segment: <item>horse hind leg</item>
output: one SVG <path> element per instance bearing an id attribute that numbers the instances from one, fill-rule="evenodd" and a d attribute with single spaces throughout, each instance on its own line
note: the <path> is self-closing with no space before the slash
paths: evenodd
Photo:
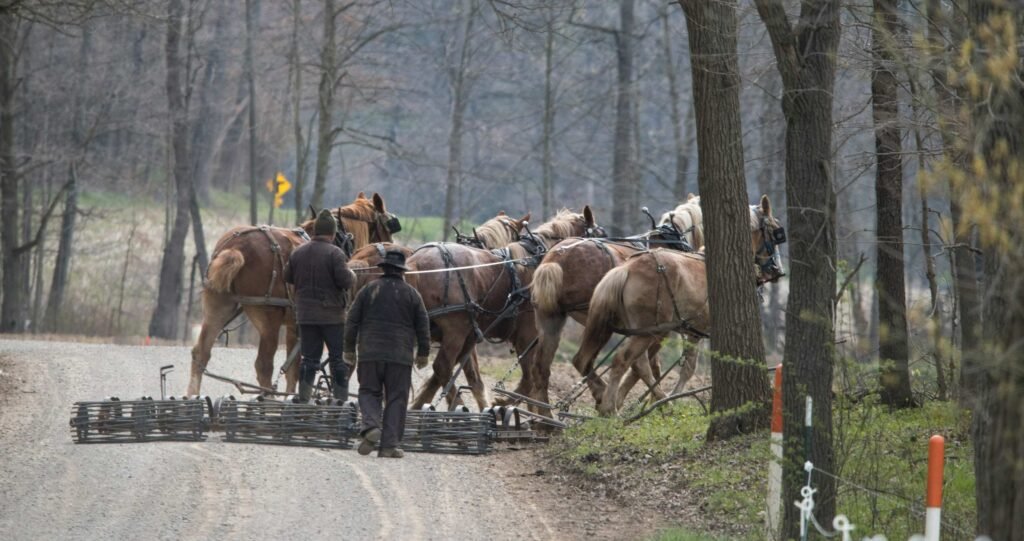
<path id="1" fill-rule="evenodd" d="M 635 360 L 632 368 L 646 385 L 656 399 L 661 399 L 667 396 L 661 389 L 652 368 L 653 363 L 649 358 L 650 341 L 639 358 Z M 652 338 L 655 343 L 659 343 L 663 337 Z"/>
<path id="2" fill-rule="evenodd" d="M 465 370 L 466 377 L 478 407 L 481 411 L 490 405 L 490 398 L 482 378 L 479 365 L 479 359 L 475 346 L 470 353 L 472 357 L 467 363 Z"/>
<path id="3" fill-rule="evenodd" d="M 608 381 L 602 399 L 597 406 L 598 412 L 602 415 L 612 415 L 618 411 L 618 391 L 621 379 L 629 368 L 634 364 L 634 360 L 639 356 L 645 354 L 647 347 L 647 342 L 636 337 L 628 337 L 622 348 L 613 358 L 611 368 L 608 373 Z"/>
<path id="4" fill-rule="evenodd" d="M 658 354 L 661 348 L 661 340 L 655 340 L 647 349 L 645 358 L 648 360 L 649 370 L 655 381 L 661 378 L 661 373 L 660 358 Z M 641 370 L 636 366 L 632 366 L 626 377 L 621 385 L 618 396 L 618 403 L 623 405 L 626 397 L 639 380 L 643 380 Z"/>
<path id="5" fill-rule="evenodd" d="M 550 403 L 549 391 L 551 367 L 555 358 L 563 329 L 567 319 L 567 315 L 563 313 L 545 313 L 538 310 L 536 314 L 537 342 L 531 363 L 532 379 L 531 397 L 545 403 Z"/>
<path id="6" fill-rule="evenodd" d="M 466 341 L 465 335 L 449 332 L 443 332 L 441 342 L 441 347 L 432 364 L 433 373 L 421 387 L 413 402 L 412 409 L 419 410 L 425 405 L 432 402 L 435 394 L 450 380 L 455 360 L 460 358 L 460 354 Z"/>
<path id="7" fill-rule="evenodd" d="M 695 372 L 697 362 L 699 355 L 699 349 L 700 339 L 695 339 L 687 336 L 684 345 L 687 349 L 684 355 L 683 361 L 679 365 L 679 378 L 673 390 L 673 394 L 682 392 L 686 384 L 692 377 Z"/>
<path id="8" fill-rule="evenodd" d="M 272 384 L 273 364 L 274 356 L 279 344 L 279 331 L 284 318 L 284 310 L 279 308 L 257 307 L 246 307 L 246 314 L 261 336 L 254 366 L 256 371 L 258 384 L 262 387 L 270 388 Z"/>
<path id="9" fill-rule="evenodd" d="M 199 394 L 203 374 L 211 357 L 212 348 L 220 334 L 236 313 L 237 309 L 237 304 L 225 295 L 204 290 L 203 297 L 204 317 L 199 337 L 191 352 L 192 360 L 187 395 L 191 396 Z"/>

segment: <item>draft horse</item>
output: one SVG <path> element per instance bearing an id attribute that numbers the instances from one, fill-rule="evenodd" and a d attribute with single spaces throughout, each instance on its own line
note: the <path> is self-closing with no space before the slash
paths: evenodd
<path id="1" fill-rule="evenodd" d="M 673 331 L 694 344 L 710 332 L 705 261 L 703 256 L 662 249 L 634 254 L 623 264 L 609 271 L 595 288 L 581 345 L 572 363 L 581 374 L 593 374 L 595 357 L 615 332 L 626 335 L 625 342 L 613 359 L 607 386 L 598 378 L 589 378 L 588 383 L 600 413 L 606 415 L 615 413 L 623 402 L 625 393 L 619 391 L 619 382 L 627 369 L 635 369 L 657 398 L 664 398 L 665 394 L 658 388 L 647 357 L 648 352 Z M 750 206 L 751 245 L 759 284 L 776 281 L 784 275 L 777 246 L 785 241 L 784 230 L 772 214 L 769 199 L 763 195 L 760 205 Z"/>
<path id="2" fill-rule="evenodd" d="M 413 282 L 421 294 L 431 319 L 432 331 L 442 344 L 433 364 L 433 373 L 417 393 L 411 408 L 418 409 L 432 400 L 437 391 L 450 380 L 458 363 L 467 366 L 478 341 L 509 342 L 517 355 L 523 374 L 515 392 L 526 395 L 530 392 L 532 350 L 537 334 L 528 292 L 536 266 L 551 246 L 568 237 L 604 233 L 595 223 L 591 209 L 587 206 L 581 214 L 562 210 L 550 221 L 538 227 L 535 232 L 519 235 L 515 225 L 522 223 L 502 216 L 490 221 L 493 228 L 485 224 L 477 229 L 477 237 L 492 242 L 512 241 L 500 250 L 490 250 L 454 243 L 430 243 L 418 248 L 408 260 L 417 273 Z M 479 376 L 469 381 L 474 398 L 481 409 L 489 405 L 487 393 Z"/>
<path id="3" fill-rule="evenodd" d="M 684 251 L 698 251 L 704 246 L 703 223 L 699 197 L 689 193 L 687 201 L 661 216 L 659 224 L 648 234 L 627 239 L 571 238 L 561 241 L 552 248 L 537 269 L 533 280 L 532 297 L 539 339 L 533 365 L 535 372 L 532 378 L 535 384 L 532 397 L 540 402 L 549 403 L 548 390 L 551 368 L 566 321 L 570 317 L 585 325 L 592 295 L 597 285 L 606 273 L 622 264 L 630 257 L 651 247 L 666 247 Z M 695 356 L 690 364 L 683 363 L 681 379 L 689 379 L 695 366 Z M 654 370 L 658 370 L 656 355 L 661 346 L 659 341 L 647 353 L 652 362 Z M 636 383 L 637 373 L 633 370 L 623 388 L 629 389 Z M 588 373 L 588 380 L 597 376 Z"/>
<path id="4" fill-rule="evenodd" d="M 202 378 L 209 361 L 213 345 L 227 324 L 243 312 L 261 335 L 255 365 L 258 384 L 265 389 L 272 389 L 273 358 L 278 346 L 280 326 L 286 325 L 286 349 L 294 353 L 298 338 L 290 290 L 283 281 L 284 268 L 293 250 L 308 241 L 315 221 L 311 218 L 295 229 L 266 226 L 245 226 L 232 228 L 217 241 L 207 273 L 202 294 L 204 317 L 199 338 L 192 350 L 192 361 L 187 395 L 199 395 Z M 361 191 L 353 203 L 332 210 L 339 224 L 339 234 L 335 242 L 349 250 L 360 248 L 372 242 L 391 242 L 393 233 L 401 229 L 397 217 L 387 212 L 383 198 L 376 192 L 370 200 Z M 286 392 L 293 393 L 297 383 L 299 363 L 292 363 L 286 374 Z"/>

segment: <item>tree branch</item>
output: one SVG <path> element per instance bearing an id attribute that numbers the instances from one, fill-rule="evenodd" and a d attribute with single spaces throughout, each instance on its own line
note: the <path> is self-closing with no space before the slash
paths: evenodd
<path id="1" fill-rule="evenodd" d="M 42 241 L 48 222 L 52 216 L 59 201 L 64 192 L 68 190 L 71 185 L 77 178 L 76 170 L 72 162 L 70 169 L 72 178 L 67 181 L 55 195 L 51 201 L 45 213 L 42 215 L 40 223 L 33 240 L 15 248 L 12 252 L 15 257 L 32 249 Z"/>
<path id="2" fill-rule="evenodd" d="M 796 37 L 791 26 L 781 0 L 754 0 L 757 10 L 767 29 L 778 64 L 778 68 L 784 83 L 784 87 L 788 89 L 797 88 L 796 82 L 799 65 L 799 60 L 796 49 Z"/>

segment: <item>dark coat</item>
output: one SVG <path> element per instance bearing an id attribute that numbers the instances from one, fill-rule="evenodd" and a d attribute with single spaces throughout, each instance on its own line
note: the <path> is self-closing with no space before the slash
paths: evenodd
<path id="1" fill-rule="evenodd" d="M 303 325 L 327 325 L 344 323 L 347 294 L 354 281 L 354 275 L 347 265 L 347 259 L 343 251 L 327 237 L 314 237 L 312 241 L 299 247 L 292 252 L 284 273 L 285 282 L 294 285 L 294 295 L 296 307 L 296 323 Z"/>
<path id="2" fill-rule="evenodd" d="M 346 357 L 356 351 L 358 342 L 358 362 L 392 362 L 411 365 L 413 361 L 413 348 L 417 348 L 416 357 L 424 357 L 429 354 L 430 344 L 429 320 L 420 294 L 398 274 L 388 274 L 370 283 L 359 292 L 349 312 L 346 327 L 345 349 Z"/>

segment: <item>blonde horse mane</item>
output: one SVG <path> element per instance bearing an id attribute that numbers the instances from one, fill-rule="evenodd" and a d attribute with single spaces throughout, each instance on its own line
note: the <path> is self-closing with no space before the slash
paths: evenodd
<path id="1" fill-rule="evenodd" d="M 547 249 L 563 239 L 584 234 L 579 229 L 581 224 L 585 224 L 584 214 L 573 212 L 565 207 L 557 212 L 553 218 L 535 229 L 531 229 L 535 236 L 539 238 Z M 512 257 L 517 259 L 531 256 L 520 243 L 508 244 Z"/>
<path id="2" fill-rule="evenodd" d="M 336 219 L 343 225 L 345 230 L 353 235 L 355 250 L 370 244 L 370 225 L 376 220 L 376 213 L 372 200 L 364 197 L 359 197 L 351 204 L 337 208 L 334 212 Z"/>
<path id="3" fill-rule="evenodd" d="M 376 223 L 377 213 L 372 199 L 367 198 L 361 192 L 351 204 L 333 209 L 332 213 L 345 230 L 353 235 L 354 249 L 362 248 L 370 243 L 370 226 Z M 312 231 L 314 220 L 310 219 L 299 225 L 309 233 Z"/>
<path id="4" fill-rule="evenodd" d="M 503 214 L 499 215 L 483 223 L 475 229 L 475 234 L 484 246 L 493 249 L 504 247 L 518 240 L 518 232 L 519 228 L 512 218 Z"/>
<path id="5" fill-rule="evenodd" d="M 700 197 L 690 194 L 686 202 L 682 203 L 672 210 L 663 214 L 659 224 L 667 224 L 671 219 L 676 228 L 681 232 L 685 232 L 687 240 L 693 249 L 700 250 L 704 245 L 703 221 L 702 212 L 700 205 Z"/>

